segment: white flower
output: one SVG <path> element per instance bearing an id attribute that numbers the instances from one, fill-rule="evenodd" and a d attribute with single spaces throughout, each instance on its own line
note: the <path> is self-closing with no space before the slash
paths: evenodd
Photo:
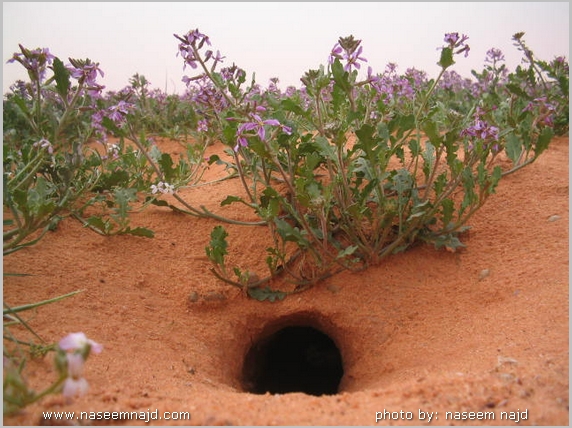
<path id="1" fill-rule="evenodd" d="M 88 338 L 86 336 L 83 332 L 71 333 L 59 341 L 59 347 L 65 351 L 83 351 L 88 344 L 91 348 L 91 351 L 95 353 L 99 353 L 103 350 L 103 346 Z"/>
<path id="2" fill-rule="evenodd" d="M 167 194 L 165 193 L 173 194 L 174 192 L 174 186 L 168 183 L 162 181 L 158 181 L 157 185 L 151 185 L 151 192 L 154 194 L 158 193 Z"/>
<path id="3" fill-rule="evenodd" d="M 88 383 L 85 378 L 80 378 L 76 379 L 69 377 L 65 381 L 63 387 L 62 393 L 65 397 L 69 398 L 73 398 L 84 395 L 88 392 L 89 387 Z"/>
<path id="4" fill-rule="evenodd" d="M 113 159 L 117 159 L 119 157 L 120 147 L 116 144 L 111 144 L 107 149 L 107 151 L 108 155 L 112 157 Z"/>
<path id="5" fill-rule="evenodd" d="M 162 193 L 167 193 L 172 194 L 174 191 L 174 186 L 170 184 L 166 183 L 164 183 L 164 192 Z"/>
<path id="6" fill-rule="evenodd" d="M 84 365 L 85 361 L 81 353 L 67 353 L 66 355 L 68 376 L 74 379 L 78 379 L 82 377 Z"/>

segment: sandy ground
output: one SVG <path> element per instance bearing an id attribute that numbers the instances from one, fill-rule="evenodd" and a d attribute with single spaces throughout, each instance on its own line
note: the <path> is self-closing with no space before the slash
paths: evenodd
<path id="1" fill-rule="evenodd" d="M 154 412 L 151 416 L 167 417 L 166 412 L 190 412 L 190 420 L 155 420 L 151 424 L 210 425 L 426 425 L 448 425 L 534 425 L 569 425 L 569 162 L 568 137 L 556 139 L 536 163 L 502 180 L 496 192 L 470 222 L 471 230 L 463 238 L 468 247 L 457 254 L 419 245 L 361 273 L 341 273 L 304 292 L 274 303 L 253 301 L 212 276 L 204 250 L 216 221 L 193 218 L 155 206 L 133 216 L 132 226 L 146 226 L 156 231 L 153 239 L 128 236 L 103 237 L 85 229 L 70 217 L 35 246 L 4 257 L 4 271 L 34 274 L 30 277 L 4 277 L 4 301 L 14 306 L 43 300 L 77 290 L 85 292 L 27 314 L 29 323 L 46 342 L 55 342 L 70 332 L 82 331 L 105 347 L 102 353 L 89 358 L 84 375 L 91 385 L 88 395 L 69 404 L 60 396 L 50 396 L 15 415 L 4 417 L 4 425 L 59 424 L 42 416 L 45 411 L 126 412 Z M 344 374 L 337 394 L 317 397 L 298 393 L 263 395 L 244 392 L 241 377 L 243 362 L 251 345 L 277 326 L 303 322 L 330 336 L 343 356 Z M 268 240 L 264 228 L 228 226 L 231 262 L 261 270 Z M 222 214 L 248 220 L 254 216 L 235 205 L 219 208 L 220 200 L 241 190 L 237 179 L 183 191 L 181 196 L 197 205 L 203 204 Z M 39 390 L 56 377 L 51 356 L 29 361 L 26 371 L 30 385 Z M 73 420 L 75 424 L 145 425 L 142 420 Z M 211 180 L 221 173 L 213 168 L 204 178 Z M 163 141 L 163 150 L 177 150 L 177 146 Z"/>

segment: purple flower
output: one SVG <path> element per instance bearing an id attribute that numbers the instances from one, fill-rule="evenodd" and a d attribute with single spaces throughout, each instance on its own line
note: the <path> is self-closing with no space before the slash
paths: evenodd
<path id="1" fill-rule="evenodd" d="M 88 87 L 99 87 L 96 81 L 98 73 L 102 77 L 104 77 L 104 73 L 99 67 L 99 63 L 93 63 L 88 59 L 84 61 L 75 60 L 70 58 L 71 65 L 67 67 L 70 72 L 71 76 L 77 80 L 81 84 L 85 83 Z"/>
<path id="2" fill-rule="evenodd" d="M 505 58 L 501 50 L 496 48 L 492 48 L 487 51 L 485 61 L 486 62 L 494 63 L 505 60 Z"/>
<path id="3" fill-rule="evenodd" d="M 195 70 L 198 66 L 198 51 L 202 48 L 205 43 L 210 46 L 211 44 L 208 36 L 200 33 L 198 29 L 190 31 L 182 37 L 175 34 L 173 35 L 181 42 L 178 47 L 179 51 L 177 54 L 182 56 L 185 62 L 184 68 L 188 65 Z M 223 58 L 218 51 L 216 57 L 212 55 L 212 51 L 207 51 L 207 57 L 205 61 L 211 58 L 214 60 L 215 65 L 223 60 Z"/>
<path id="4" fill-rule="evenodd" d="M 50 53 L 48 48 L 40 48 L 33 50 L 26 49 L 20 44 L 21 53 L 14 53 L 12 58 L 7 61 L 7 63 L 12 63 L 16 61 L 23 65 L 28 71 L 31 80 L 42 82 L 45 78 L 46 70 L 53 62 L 55 56 Z"/>
<path id="5" fill-rule="evenodd" d="M 521 112 L 535 112 L 537 116 L 535 122 L 539 125 L 550 127 L 554 126 L 554 113 L 556 112 L 556 108 L 553 104 L 549 103 L 546 97 L 541 97 L 535 99 L 527 104 L 527 106 Z"/>
<path id="6" fill-rule="evenodd" d="M 482 118 L 486 112 L 478 106 L 474 115 L 474 116 L 474 121 L 472 125 L 461 131 L 460 136 L 481 141 L 484 148 L 485 148 L 494 142 L 498 142 L 499 138 L 499 128 L 490 124 Z M 499 150 L 499 144 L 494 144 L 491 148 L 495 151 Z M 468 149 L 473 149 L 475 144 L 471 143 Z"/>
<path id="7" fill-rule="evenodd" d="M 106 111 L 108 117 L 112 120 L 118 125 L 120 125 L 124 123 L 129 112 L 131 110 L 135 107 L 133 104 L 120 100 L 117 105 L 111 106 Z"/>
<path id="8" fill-rule="evenodd" d="M 352 66 L 359 70 L 361 66 L 360 62 L 367 62 L 367 59 L 361 56 L 363 49 L 361 45 L 361 40 L 356 40 L 351 36 L 344 38 L 340 38 L 338 42 L 333 48 L 330 55 L 329 62 L 331 64 L 337 59 L 345 61 L 344 70 L 348 72 L 352 72 Z"/>
<path id="9" fill-rule="evenodd" d="M 256 136 L 262 141 L 266 141 L 266 126 L 277 126 L 281 128 L 283 132 L 289 135 L 291 134 L 291 128 L 283 125 L 276 119 L 269 119 L 263 120 L 257 113 L 250 113 L 251 122 L 246 122 L 239 125 L 236 133 L 237 139 L 237 143 L 234 148 L 235 151 L 238 151 L 240 147 L 246 147 L 248 143 L 247 137 Z M 265 107 L 259 106 L 260 107 L 265 110 Z"/>
<path id="10" fill-rule="evenodd" d="M 35 147 L 46 148 L 49 154 L 53 154 L 53 147 L 49 140 L 42 138 L 37 142 L 32 145 Z"/>
<path id="11" fill-rule="evenodd" d="M 202 132 L 207 132 L 208 130 L 208 121 L 205 119 L 201 119 L 203 120 L 199 120 L 197 124 L 197 131 Z"/>
<path id="12" fill-rule="evenodd" d="M 470 50 L 470 46 L 465 43 L 468 38 L 469 37 L 465 35 L 459 36 L 459 33 L 455 32 L 456 33 L 445 33 L 444 41 L 448 44 L 450 49 L 454 51 L 455 54 L 463 53 L 464 51 L 465 55 L 463 56 L 467 57 Z M 455 51 L 453 50 L 458 49 Z"/>

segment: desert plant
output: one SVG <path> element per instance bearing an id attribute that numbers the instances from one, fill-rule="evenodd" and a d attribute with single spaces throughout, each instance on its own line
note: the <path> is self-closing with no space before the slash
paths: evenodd
<path id="1" fill-rule="evenodd" d="M 40 400 L 47 395 L 61 393 L 68 399 L 85 394 L 88 388 L 87 382 L 83 377 L 83 366 L 91 352 L 98 353 L 102 351 L 102 346 L 89 339 L 82 333 L 73 333 L 65 337 L 57 344 L 47 343 L 36 332 L 24 318 L 22 314 L 75 295 L 81 291 L 77 291 L 36 303 L 12 307 L 4 301 L 3 319 L 3 330 L 4 338 L 3 361 L 4 374 L 3 385 L 3 414 L 10 414 Z M 36 358 L 43 357 L 51 352 L 55 352 L 54 361 L 58 377 L 48 386 L 39 392 L 30 387 L 25 374 L 25 367 L 29 358 Z M 22 340 L 21 336 L 13 331 L 17 327 L 24 327 L 38 343 L 33 340 Z"/>
<path id="2" fill-rule="evenodd" d="M 254 81 L 246 87 L 244 72 L 236 67 L 216 70 L 222 59 L 219 52 L 214 56 L 207 36 L 194 29 L 184 36 L 176 36 L 184 63 L 199 71 L 195 76 L 186 78 L 189 83 L 199 82 L 217 95 L 211 105 L 209 118 L 215 118 L 244 188 L 244 195 L 231 195 L 220 204 L 242 203 L 251 208 L 266 226 L 275 244 L 267 250 L 268 276 L 258 275 L 263 280 L 251 281 L 249 269 L 226 266 L 227 232 L 220 225 L 214 229 L 206 253 L 212 262 L 215 275 L 226 282 L 246 290 L 253 298 L 273 299 L 302 290 L 340 270 L 361 270 L 419 242 L 425 242 L 453 250 L 463 247 L 459 237 L 468 228 L 467 222 L 492 194 L 503 176 L 533 162 L 547 147 L 553 135 L 552 116 L 568 96 L 563 90 L 567 77 L 562 70 L 557 88 L 540 73 L 530 51 L 526 50 L 530 68 L 506 75 L 497 63 L 485 70 L 479 91 L 444 94 L 439 86 L 459 55 L 469 53 L 468 37 L 457 33 L 446 33 L 438 62 L 441 70 L 437 78 L 430 80 L 417 79 L 419 73 L 397 76 L 394 65 L 382 75 L 376 75 L 370 67 L 361 79 L 359 70 L 365 62 L 361 41 L 352 36 L 340 38 L 332 50 L 327 65 L 308 71 L 302 78 L 303 88 L 288 94 L 260 90 Z M 283 276 L 295 285 L 289 292 L 272 290 L 267 285 L 275 278 Z M 522 36 L 515 35 L 514 40 L 523 47 Z M 511 167 L 506 168 L 500 159 L 506 159 Z"/>

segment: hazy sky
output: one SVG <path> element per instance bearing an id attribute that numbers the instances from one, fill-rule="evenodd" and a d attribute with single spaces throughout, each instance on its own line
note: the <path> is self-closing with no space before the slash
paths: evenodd
<path id="1" fill-rule="evenodd" d="M 512 43 L 512 34 L 525 31 L 525 42 L 540 58 L 549 61 L 562 54 L 569 60 L 569 2 L 454 2 L 450 3 L 382 2 L 251 3 L 195 2 L 164 3 L 146 2 L 53 3 L 3 2 L 3 94 L 16 79 L 28 79 L 23 67 L 16 63 L 6 64 L 20 43 L 30 49 L 46 47 L 66 63 L 68 57 L 98 61 L 106 76 L 100 81 L 109 90 L 118 90 L 127 85 L 130 77 L 136 73 L 143 74 L 154 86 L 171 93 L 185 89 L 181 79 L 184 74 L 182 58 L 176 56 L 178 42 L 172 34 L 182 35 L 196 28 L 210 37 L 212 47 L 226 57 L 225 66 L 235 63 L 246 71 L 249 78 L 254 71 L 257 82 L 266 87 L 269 77 L 279 77 L 281 89 L 291 84 L 299 86 L 299 79 L 306 70 L 326 64 L 329 53 L 340 36 L 352 35 L 362 40 L 363 54 L 376 72 L 382 72 L 388 62 L 397 63 L 399 73 L 413 66 L 435 76 L 439 70 L 436 64 L 445 32 L 458 32 L 468 35 L 471 51 L 468 58 L 458 57 L 453 69 L 468 78 L 472 69 L 481 70 L 487 49 L 501 48 L 512 71 L 520 62 L 521 56 Z"/>

